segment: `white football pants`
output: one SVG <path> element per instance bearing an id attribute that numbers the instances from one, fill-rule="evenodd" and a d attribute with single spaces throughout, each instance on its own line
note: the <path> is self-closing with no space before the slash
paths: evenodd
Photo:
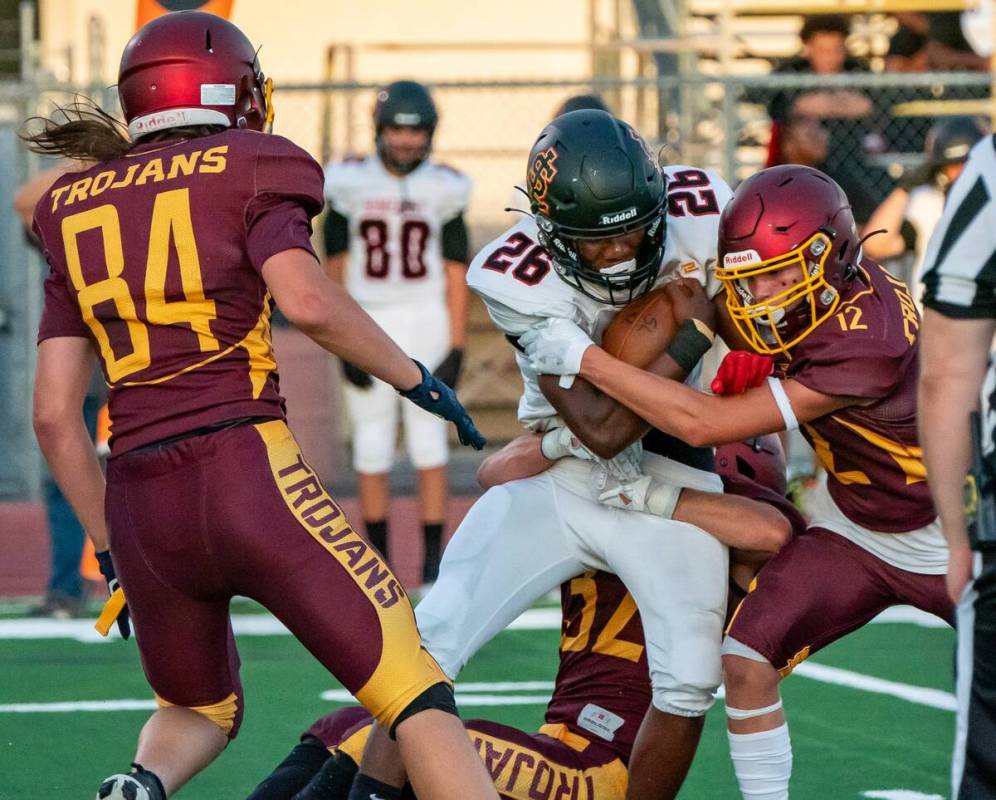
<path id="1" fill-rule="evenodd" d="M 424 645 L 452 679 L 480 648 L 537 600 L 569 579 L 591 569 L 613 572 L 624 582 L 641 613 L 656 708 L 667 713 L 698 717 L 708 711 L 721 678 L 720 648 L 726 605 L 728 555 L 726 546 L 694 525 L 601 505 L 589 495 L 588 480 L 591 463 L 565 457 L 545 473 L 490 489 L 474 504 L 446 548 L 435 585 L 415 610 Z M 723 491 L 719 477 L 652 454 L 644 454 L 643 471 L 678 484 L 708 491 Z"/>

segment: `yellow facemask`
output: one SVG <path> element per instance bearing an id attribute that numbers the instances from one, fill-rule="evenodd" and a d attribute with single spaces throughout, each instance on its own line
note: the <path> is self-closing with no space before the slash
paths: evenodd
<path id="1" fill-rule="evenodd" d="M 740 265 L 717 267 L 716 276 L 725 286 L 729 313 L 739 332 L 756 352 L 770 355 L 785 352 L 809 335 L 816 327 L 834 313 L 840 301 L 839 292 L 827 282 L 823 266 L 833 249 L 832 240 L 826 233 L 817 232 L 797 248 L 773 258 Z M 748 288 L 748 280 L 755 276 L 794 268 L 799 269 L 800 281 L 771 298 L 756 303 Z M 777 328 L 790 310 L 795 311 L 800 302 L 808 306 L 809 318 L 801 329 L 784 333 Z"/>

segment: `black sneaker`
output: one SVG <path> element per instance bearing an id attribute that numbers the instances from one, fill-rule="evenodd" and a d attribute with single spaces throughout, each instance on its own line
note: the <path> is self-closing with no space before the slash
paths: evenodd
<path id="1" fill-rule="evenodd" d="M 132 772 L 128 774 L 116 774 L 105 779 L 100 786 L 94 800 L 166 800 L 166 795 L 158 776 L 137 764 L 132 764 Z"/>

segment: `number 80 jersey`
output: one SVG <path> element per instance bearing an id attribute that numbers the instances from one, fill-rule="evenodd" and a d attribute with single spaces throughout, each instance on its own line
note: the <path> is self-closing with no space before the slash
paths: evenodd
<path id="1" fill-rule="evenodd" d="M 326 167 L 325 194 L 331 208 L 349 220 L 349 257 L 346 284 L 349 293 L 364 307 L 421 303 L 432 300 L 439 302 L 445 297 L 444 257 L 441 233 L 445 224 L 462 214 L 467 205 L 471 189 L 471 180 L 457 170 L 427 160 L 405 177 L 389 173 L 376 154 L 360 159 L 349 159 Z"/>

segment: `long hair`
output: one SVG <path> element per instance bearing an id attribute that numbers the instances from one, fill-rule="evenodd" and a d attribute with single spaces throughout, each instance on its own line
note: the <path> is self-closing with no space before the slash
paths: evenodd
<path id="1" fill-rule="evenodd" d="M 100 162 L 113 160 L 124 156 L 133 146 L 124 124 L 98 106 L 88 98 L 77 96 L 72 102 L 64 106 L 57 106 L 51 117 L 34 116 L 27 119 L 18 136 L 26 143 L 30 151 L 45 155 L 56 155 L 75 160 Z M 42 128 L 34 133 L 31 129 L 39 124 Z"/>

